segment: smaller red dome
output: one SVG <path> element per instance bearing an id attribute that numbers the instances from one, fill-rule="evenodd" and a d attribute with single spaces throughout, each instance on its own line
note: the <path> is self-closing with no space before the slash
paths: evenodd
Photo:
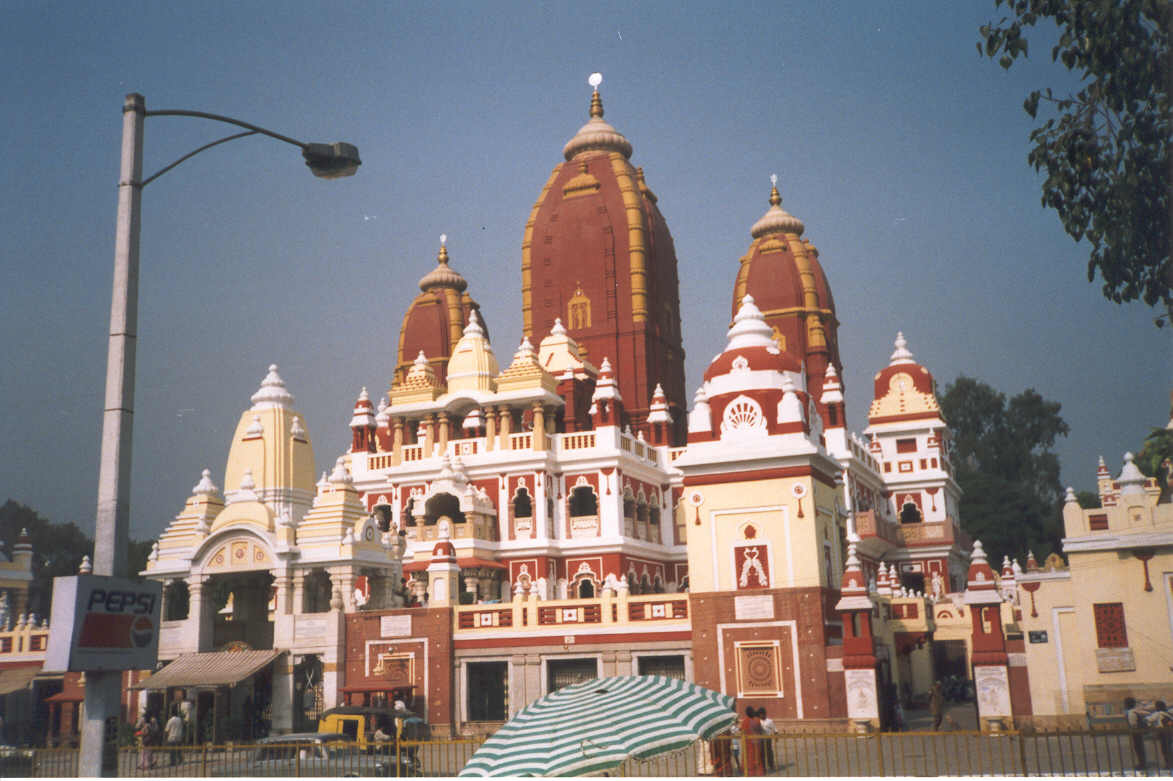
<path id="1" fill-rule="evenodd" d="M 441 540 L 433 547 L 432 556 L 432 560 L 451 559 L 455 559 L 456 553 L 455 549 L 452 543 L 446 540 Z"/>
<path id="2" fill-rule="evenodd" d="M 773 331 L 756 305 L 753 296 L 747 294 L 742 300 L 733 324 L 727 332 L 727 344 L 725 350 L 711 362 L 703 377 L 706 382 L 739 371 L 788 371 L 801 372 L 801 364 L 798 358 L 779 349 L 773 338 Z"/>

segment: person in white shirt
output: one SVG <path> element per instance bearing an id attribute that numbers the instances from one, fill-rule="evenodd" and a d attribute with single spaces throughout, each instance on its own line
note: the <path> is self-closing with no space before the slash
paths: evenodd
<path id="1" fill-rule="evenodd" d="M 170 765 L 174 766 L 181 763 L 181 751 L 178 747 L 182 744 L 185 730 L 185 724 L 179 713 L 178 707 L 173 707 L 171 716 L 166 723 L 164 728 L 166 743 L 171 749 Z"/>

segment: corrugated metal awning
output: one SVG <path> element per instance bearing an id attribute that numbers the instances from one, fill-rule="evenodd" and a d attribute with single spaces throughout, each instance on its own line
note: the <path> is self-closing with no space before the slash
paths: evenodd
<path id="1" fill-rule="evenodd" d="M 0 695 L 7 695 L 29 687 L 32 681 L 40 671 L 40 666 L 26 666 L 28 667 L 9 668 L 0 670 Z"/>
<path id="2" fill-rule="evenodd" d="M 132 685 L 131 688 L 157 690 L 175 687 L 214 687 L 235 685 L 262 670 L 276 659 L 284 651 L 264 650 L 228 651 L 188 654 L 182 655 L 154 674 Z"/>

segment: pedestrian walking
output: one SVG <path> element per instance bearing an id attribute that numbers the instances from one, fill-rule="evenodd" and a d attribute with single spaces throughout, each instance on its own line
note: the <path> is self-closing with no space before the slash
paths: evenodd
<path id="1" fill-rule="evenodd" d="M 939 731 L 944 715 L 944 696 L 942 682 L 939 680 L 933 684 L 930 694 L 929 702 L 930 710 L 933 720 L 932 731 Z"/>
<path id="2" fill-rule="evenodd" d="M 754 707 L 746 707 L 745 715 L 740 722 L 740 729 L 745 738 L 745 745 L 743 765 L 745 776 L 764 776 L 763 757 L 763 742 L 760 738 L 762 731 L 761 723 Z"/>
<path id="3" fill-rule="evenodd" d="M 775 722 L 768 715 L 766 709 L 763 707 L 758 709 L 757 713 L 758 717 L 764 737 L 762 741 L 764 751 L 763 756 L 765 768 L 766 772 L 772 772 L 777 769 L 775 750 L 774 737 L 777 733 Z"/>
<path id="4" fill-rule="evenodd" d="M 1147 763 L 1145 752 L 1143 727 L 1145 718 L 1151 713 L 1139 707 L 1135 698 L 1129 696 L 1124 699 L 1123 704 L 1125 709 L 1128 726 L 1131 732 L 1130 739 L 1134 756 L 1134 767 L 1137 771 L 1146 769 Z"/>
<path id="5" fill-rule="evenodd" d="M 165 739 L 169 749 L 170 757 L 169 766 L 180 764 L 182 760 L 180 746 L 183 741 L 185 726 L 183 719 L 180 715 L 178 706 L 173 706 L 171 716 L 166 723 L 164 728 L 165 734 Z"/>
<path id="6" fill-rule="evenodd" d="M 135 725 L 135 736 L 138 741 L 140 749 L 138 769 L 143 770 L 150 769 L 154 764 L 154 759 L 151 747 L 156 741 L 158 730 L 158 724 L 151 711 L 143 711 Z"/>
<path id="7" fill-rule="evenodd" d="M 1146 719 L 1146 725 L 1155 729 L 1155 737 L 1161 758 L 1162 769 L 1169 770 L 1173 769 L 1173 715 L 1169 711 L 1165 702 L 1161 700 L 1156 700 L 1153 711 Z"/>

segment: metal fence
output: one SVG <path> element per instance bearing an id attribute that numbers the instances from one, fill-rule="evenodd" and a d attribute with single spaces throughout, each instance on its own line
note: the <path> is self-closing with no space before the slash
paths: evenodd
<path id="1" fill-rule="evenodd" d="M 609 773 L 613 776 L 646 777 L 770 775 L 823 777 L 840 776 L 1168 775 L 1173 728 L 1135 732 L 1125 729 L 987 733 L 959 731 L 755 736 L 724 736 L 644 761 L 629 760 Z M 292 744 L 132 748 L 119 749 L 118 776 L 127 777 L 456 776 L 484 738 L 417 741 L 362 749 L 352 746 L 316 755 Z M 77 775 L 77 749 L 25 749 L 0 757 L 0 776 L 59 777 Z M 1144 751 L 1144 767 L 1139 769 L 1136 744 Z"/>

